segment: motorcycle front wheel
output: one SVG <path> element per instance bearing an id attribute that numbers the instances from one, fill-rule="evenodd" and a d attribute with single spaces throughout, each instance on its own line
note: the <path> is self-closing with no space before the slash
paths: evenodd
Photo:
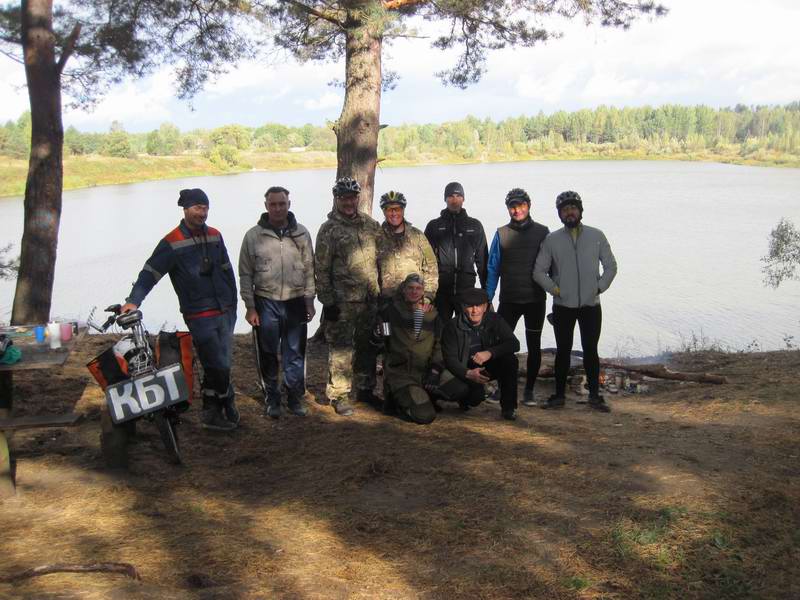
<path id="1" fill-rule="evenodd" d="M 172 461 L 176 464 L 182 464 L 179 442 L 177 432 L 177 419 L 165 413 L 165 411 L 160 411 L 154 414 L 154 420 L 157 426 L 163 443 Z"/>

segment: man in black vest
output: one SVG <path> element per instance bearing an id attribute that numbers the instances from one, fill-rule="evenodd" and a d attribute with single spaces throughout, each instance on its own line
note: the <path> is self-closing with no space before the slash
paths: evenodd
<path id="1" fill-rule="evenodd" d="M 430 220 L 424 232 L 436 256 L 438 265 L 438 288 L 435 300 L 435 305 L 443 323 L 447 323 L 454 313 L 458 314 L 460 310 L 456 297 L 463 291 L 474 288 L 476 279 L 480 280 L 481 289 L 486 287 L 486 268 L 488 255 L 486 239 L 482 224 L 477 219 L 469 217 L 463 208 L 464 198 L 464 188 L 459 182 L 451 182 L 445 187 L 444 198 L 447 205 L 438 218 Z"/>
<path id="2" fill-rule="evenodd" d="M 549 228 L 532 220 L 530 213 L 531 198 L 523 189 L 515 188 L 508 192 L 505 202 L 511 221 L 498 229 L 492 242 L 488 260 L 487 291 L 490 303 L 501 280 L 498 314 L 503 317 L 513 331 L 520 317 L 524 316 L 526 342 L 528 351 L 526 383 L 522 403 L 527 406 L 535 406 L 534 387 L 541 363 L 541 334 L 545 315 L 546 293 L 533 279 L 533 269 L 541 243 L 549 233 Z"/>

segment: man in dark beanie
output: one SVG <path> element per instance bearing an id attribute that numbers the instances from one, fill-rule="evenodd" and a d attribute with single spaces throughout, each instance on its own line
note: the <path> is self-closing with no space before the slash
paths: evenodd
<path id="1" fill-rule="evenodd" d="M 233 388 L 230 379 L 233 330 L 236 318 L 237 292 L 233 271 L 223 239 L 219 231 L 206 225 L 210 201 L 203 190 L 196 188 L 180 190 L 178 205 L 183 208 L 184 216 L 179 225 L 164 237 L 147 260 L 122 308 L 122 312 L 135 310 L 164 275 L 168 274 L 178 297 L 181 312 L 191 334 L 196 351 L 204 372 L 202 387 L 202 426 L 209 430 L 228 431 L 234 429 L 239 421 L 239 413 L 235 405 Z"/>
<path id="2" fill-rule="evenodd" d="M 435 302 L 440 317 L 445 324 L 455 312 L 457 315 L 460 309 L 457 303 L 457 295 L 462 291 L 474 288 L 477 278 L 482 288 L 486 286 L 488 251 L 483 225 L 476 219 L 469 217 L 463 207 L 465 197 L 463 186 L 457 182 L 451 182 L 446 185 L 444 192 L 446 207 L 437 218 L 430 221 L 424 232 L 437 258 L 438 270 L 438 287 Z"/>
<path id="3" fill-rule="evenodd" d="M 502 418 L 509 420 L 516 420 L 518 361 L 515 354 L 519 349 L 519 343 L 506 321 L 494 312 L 488 312 L 488 296 L 483 289 L 470 289 L 461 293 L 458 298 L 462 311 L 446 325 L 442 337 L 442 353 L 446 370 L 442 375 L 439 391 L 445 399 L 458 402 L 463 410 L 479 405 L 485 398 L 484 385 L 493 379 L 499 382 L 501 396 L 500 401 Z"/>

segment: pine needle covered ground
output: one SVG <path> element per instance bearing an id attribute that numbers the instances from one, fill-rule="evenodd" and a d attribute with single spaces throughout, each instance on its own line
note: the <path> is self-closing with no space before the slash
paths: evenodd
<path id="1" fill-rule="evenodd" d="M 294 598 L 299 599 L 374 598 L 519 599 L 743 598 L 780 599 L 800 596 L 800 412 L 796 383 L 800 351 L 759 354 L 694 353 L 674 356 L 672 367 L 725 374 L 731 382 L 722 386 L 670 383 L 655 385 L 651 394 L 612 397 L 612 414 L 595 414 L 569 400 L 566 410 L 554 412 L 522 407 L 517 422 L 501 421 L 497 405 L 484 405 L 465 414 L 448 405 L 430 427 L 415 426 L 360 405 L 354 418 L 337 418 L 330 408 L 312 404 L 309 417 L 265 418 L 260 403 L 248 337 L 237 336 L 235 379 L 242 413 L 242 427 L 232 435 L 213 435 L 200 430 L 197 406 L 188 413 L 180 429 L 185 466 L 169 465 L 153 424 L 141 424 L 127 473 L 105 469 L 99 446 L 99 411 L 103 396 L 82 365 L 108 344 L 98 337 L 86 338 L 61 372 L 16 375 L 17 415 L 77 410 L 88 417 L 77 429 L 19 431 L 11 441 L 18 461 L 18 495 L 0 502 L 1 577 L 48 563 L 128 562 L 143 576 L 141 582 L 106 573 L 54 574 L 0 586 L 0 598 Z M 325 349 L 311 345 L 309 373 L 311 391 L 323 395 Z M 552 383 L 544 379 L 536 393 L 544 398 Z"/>

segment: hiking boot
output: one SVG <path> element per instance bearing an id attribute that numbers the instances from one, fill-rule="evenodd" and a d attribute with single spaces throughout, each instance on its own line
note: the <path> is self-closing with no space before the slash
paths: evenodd
<path id="1" fill-rule="evenodd" d="M 534 397 L 534 390 L 532 389 L 525 388 L 523 392 L 523 396 L 521 404 L 525 406 L 532 407 L 538 405 Z"/>
<path id="2" fill-rule="evenodd" d="M 275 419 L 280 419 L 282 412 L 280 395 L 275 396 L 266 397 L 265 402 L 266 408 L 265 412 L 268 417 Z"/>
<path id="3" fill-rule="evenodd" d="M 515 409 L 506 409 L 508 410 L 503 410 L 501 411 L 501 415 L 503 419 L 511 421 L 515 421 L 517 417 Z"/>
<path id="4" fill-rule="evenodd" d="M 565 398 L 563 395 L 559 396 L 560 395 L 552 394 L 545 402 L 538 405 L 540 409 L 559 409 L 565 407 Z"/>
<path id="5" fill-rule="evenodd" d="M 337 415 L 344 416 L 351 416 L 354 414 L 354 410 L 350 403 L 347 399 L 339 399 L 331 402 Z"/>
<path id="6" fill-rule="evenodd" d="M 201 424 L 202 428 L 215 431 L 231 431 L 235 429 L 236 425 L 225 418 L 222 411 L 222 407 L 218 400 L 203 397 L 203 407 L 201 417 Z"/>
<path id="7" fill-rule="evenodd" d="M 289 412 L 297 416 L 303 417 L 308 415 L 309 411 L 301 399 L 295 396 L 290 395 L 287 401 L 287 405 Z"/>
<path id="8" fill-rule="evenodd" d="M 240 413 L 235 403 L 235 397 L 232 390 L 229 397 L 222 400 L 223 413 L 226 419 L 227 420 L 235 425 L 238 425 L 240 421 Z"/>
<path id="9" fill-rule="evenodd" d="M 609 413 L 611 410 L 608 404 L 606 404 L 604 398 L 599 395 L 594 396 L 590 396 L 588 402 L 588 407 L 599 412 Z"/>

